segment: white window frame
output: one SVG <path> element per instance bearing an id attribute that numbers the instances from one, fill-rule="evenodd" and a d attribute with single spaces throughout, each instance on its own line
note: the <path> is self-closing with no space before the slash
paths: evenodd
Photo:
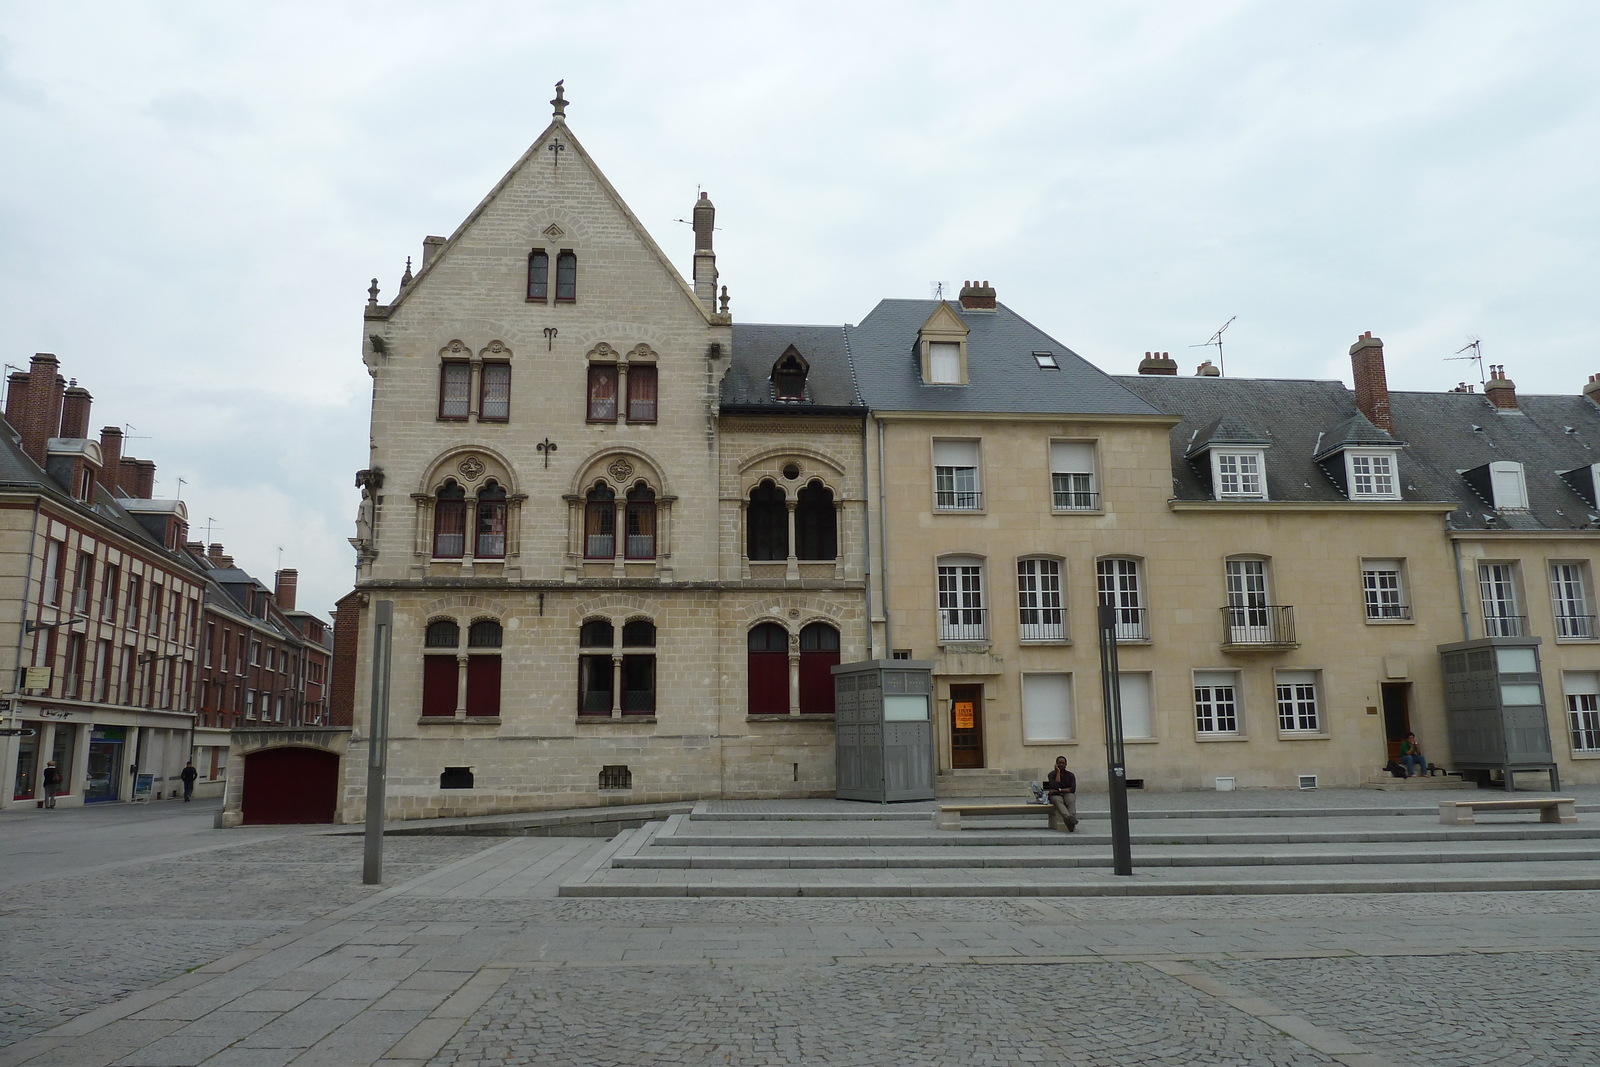
<path id="1" fill-rule="evenodd" d="M 1236 670 L 1219 669 L 1215 670 L 1193 670 L 1192 681 L 1196 733 L 1199 738 L 1241 737 L 1242 708 L 1240 672 Z"/>
<path id="2" fill-rule="evenodd" d="M 1529 503 L 1523 464 L 1514 461 L 1495 461 L 1488 464 L 1492 500 L 1496 511 L 1528 511 Z"/>
<path id="3" fill-rule="evenodd" d="M 1142 641 L 1149 640 L 1146 605 L 1143 594 L 1144 586 L 1142 561 L 1131 557 L 1107 557 L 1096 561 L 1098 604 L 1107 604 L 1118 609 L 1116 639 L 1120 642 Z"/>
<path id="4" fill-rule="evenodd" d="M 933 440 L 934 472 L 934 511 L 983 511 L 983 497 L 981 471 L 982 456 L 981 439 L 941 439 L 937 438 Z M 949 446 L 970 446 L 972 450 L 970 464 L 939 463 L 941 446 L 946 446 L 946 459 L 952 458 Z"/>
<path id="5" fill-rule="evenodd" d="M 1229 642 L 1237 644 L 1258 644 L 1269 643 L 1275 638 L 1268 581 L 1267 561 L 1259 557 L 1236 557 L 1225 560 L 1225 584 L 1228 610 Z"/>
<path id="6" fill-rule="evenodd" d="M 1363 606 L 1366 620 L 1370 623 L 1399 622 L 1412 620 L 1407 596 L 1403 559 L 1364 559 L 1361 566 Z"/>
<path id="7" fill-rule="evenodd" d="M 1562 676 L 1564 700 L 1567 712 L 1569 733 L 1574 753 L 1600 756 L 1600 671 L 1565 671 Z"/>
<path id="8" fill-rule="evenodd" d="M 929 375 L 928 384 L 939 385 L 962 385 L 962 376 L 961 343 L 952 341 L 928 341 L 928 361 Z"/>
<path id="9" fill-rule="evenodd" d="M 1214 498 L 1218 500 L 1267 500 L 1265 452 L 1261 449 L 1213 448 L 1210 452 Z"/>
<path id="10" fill-rule="evenodd" d="M 1274 678 L 1279 734 L 1285 736 L 1320 736 L 1326 733 L 1322 712 L 1321 683 L 1320 672 L 1315 670 L 1290 669 L 1274 671 Z"/>
<path id="11" fill-rule="evenodd" d="M 1066 621 L 1063 594 L 1063 568 L 1060 560 L 1048 557 L 1026 557 L 1017 561 L 1018 616 L 1019 640 L 1026 642 L 1064 641 L 1066 637 Z"/>
<path id="12" fill-rule="evenodd" d="M 1397 454 L 1393 449 L 1345 449 L 1344 454 L 1350 499 L 1375 500 L 1400 500 Z"/>
<path id="13" fill-rule="evenodd" d="M 1556 640 L 1593 640 L 1597 638 L 1595 613 L 1589 591 L 1588 567 L 1583 561 L 1558 561 L 1549 562 L 1549 571 Z"/>
<path id="14" fill-rule="evenodd" d="M 947 557 L 936 562 L 939 642 L 987 641 L 987 616 L 984 591 L 986 585 L 983 560 L 969 557 Z"/>
<path id="15" fill-rule="evenodd" d="M 1098 490 L 1096 444 L 1092 441 L 1051 440 L 1049 444 L 1048 454 L 1051 474 L 1051 494 L 1052 510 L 1060 512 L 1101 510 Z"/>
<path id="16" fill-rule="evenodd" d="M 1518 565 L 1514 562 L 1479 562 L 1480 599 L 1485 635 L 1490 637 L 1522 636 L 1526 621 L 1521 610 L 1521 600 L 1518 589 Z"/>
<path id="17" fill-rule="evenodd" d="M 1024 744 L 1050 744 L 1074 742 L 1076 726 L 1072 672 L 1022 672 L 1021 677 L 1022 699 L 1022 727 Z M 1043 725 L 1039 707 L 1043 693 L 1045 679 L 1052 679 L 1050 688 L 1058 690 L 1049 696 L 1065 695 L 1064 713 L 1065 731 L 1049 729 Z M 1036 679 L 1040 682 L 1033 692 L 1039 696 L 1030 697 L 1030 687 Z"/>

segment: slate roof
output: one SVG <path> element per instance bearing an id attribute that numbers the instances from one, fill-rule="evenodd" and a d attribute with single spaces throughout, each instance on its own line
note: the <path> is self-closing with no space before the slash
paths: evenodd
<path id="1" fill-rule="evenodd" d="M 1002 304 L 993 310 L 968 310 L 947 302 L 968 328 L 968 385 L 923 385 L 916 347 L 919 329 L 940 303 L 934 300 L 889 299 L 881 301 L 859 325 L 848 330 L 849 347 L 855 360 L 861 395 L 872 409 L 887 411 L 919 411 L 1156 415 L 1158 410 L 1068 348 Z M 1037 350 L 1054 353 L 1060 369 L 1041 369 L 1032 354 Z"/>
<path id="2" fill-rule="evenodd" d="M 1600 461 L 1600 408 L 1581 396 L 1524 396 L 1519 413 L 1502 413 L 1478 393 L 1390 392 L 1394 436 L 1385 435 L 1356 411 L 1354 393 L 1337 381 L 1232 379 L 1219 377 L 1119 376 L 1115 380 L 1156 407 L 1183 418 L 1170 434 L 1176 499 L 1210 500 L 1198 455 L 1192 463 L 1184 457 L 1205 430 L 1220 419 L 1242 415 L 1272 441 L 1266 452 L 1268 496 L 1279 501 L 1338 501 L 1346 498 L 1315 458 L 1338 444 L 1401 444 L 1398 473 L 1403 501 L 1457 502 L 1459 508 L 1446 517 L 1450 529 L 1597 529 L 1596 511 L 1559 474 Z M 1527 513 L 1498 513 L 1459 473 L 1498 459 L 1522 462 L 1531 506 Z"/>
<path id="3" fill-rule="evenodd" d="M 845 326 L 819 326 L 764 324 L 734 324 L 733 329 L 733 352 L 729 367 L 720 384 L 722 406 L 725 411 L 743 409 L 804 414 L 823 414 L 844 411 L 860 414 L 864 406 L 856 386 L 847 331 Z M 777 401 L 770 378 L 773 366 L 792 344 L 809 365 L 803 401 Z"/>

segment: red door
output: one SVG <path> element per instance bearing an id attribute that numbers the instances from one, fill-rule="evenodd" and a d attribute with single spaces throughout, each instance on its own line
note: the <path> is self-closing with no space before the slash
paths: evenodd
<path id="1" fill-rule="evenodd" d="M 289 747 L 264 750 L 246 756 L 242 803 L 243 822 L 248 825 L 333 823 L 336 809 L 340 758 L 334 754 L 314 749 Z"/>

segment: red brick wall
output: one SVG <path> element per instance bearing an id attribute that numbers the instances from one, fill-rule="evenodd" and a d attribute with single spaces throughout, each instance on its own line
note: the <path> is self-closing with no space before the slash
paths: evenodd
<path id="1" fill-rule="evenodd" d="M 352 726 L 356 678 L 356 662 L 359 643 L 362 593 L 353 591 L 337 602 L 334 629 L 334 653 L 329 686 L 330 726 Z"/>

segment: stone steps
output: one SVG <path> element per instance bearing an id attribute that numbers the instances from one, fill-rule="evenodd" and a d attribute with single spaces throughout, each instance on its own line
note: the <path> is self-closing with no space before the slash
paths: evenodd
<path id="1" fill-rule="evenodd" d="M 983 798 L 1011 799 L 1031 797 L 1031 790 L 1027 780 L 1021 779 L 1010 773 L 995 770 L 978 769 L 945 771 L 935 777 L 935 796 L 940 799 L 966 799 Z"/>
<path id="2" fill-rule="evenodd" d="M 1474 790 L 1478 788 L 1477 783 L 1466 781 L 1458 774 L 1446 774 L 1423 777 L 1397 778 L 1387 773 L 1372 775 L 1363 780 L 1361 784 L 1361 788 L 1401 792 L 1414 791 L 1458 790 Z"/>
<path id="3" fill-rule="evenodd" d="M 686 831 L 658 836 L 651 845 L 657 848 L 690 848 L 713 847 L 805 849 L 823 847 L 891 848 L 898 847 L 936 847 L 942 849 L 974 849 L 990 846 L 1047 848 L 1110 844 L 1110 832 L 1084 823 L 1073 836 L 1046 830 L 982 830 L 899 832 L 868 835 L 846 833 L 824 834 L 788 833 L 738 834 L 705 834 Z M 1600 840 L 1600 825 L 1570 826 L 1536 823 L 1513 824 L 1481 822 L 1471 827 L 1369 831 L 1324 831 L 1284 832 L 1262 831 L 1178 833 L 1130 833 L 1134 846 L 1245 846 L 1297 844 L 1380 844 L 1461 841 Z"/>

